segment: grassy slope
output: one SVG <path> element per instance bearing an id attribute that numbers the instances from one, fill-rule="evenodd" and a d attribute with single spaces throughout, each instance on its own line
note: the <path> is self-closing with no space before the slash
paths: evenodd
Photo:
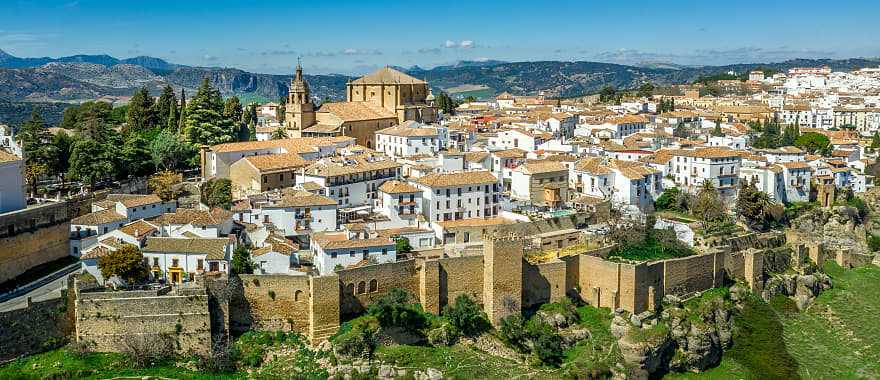
<path id="1" fill-rule="evenodd" d="M 880 268 L 872 266 L 848 270 L 844 270 L 834 263 L 826 265 L 825 271 L 833 278 L 834 288 L 821 294 L 813 305 L 804 312 L 791 311 L 791 305 L 782 300 L 773 299 L 770 304 L 756 305 L 756 310 L 764 309 L 766 314 L 772 310 L 776 318 L 760 318 L 760 313 L 753 314 L 751 319 L 765 320 L 760 323 L 771 323 L 775 319 L 781 323 L 785 349 L 783 353 L 779 347 L 774 350 L 754 348 L 754 341 L 746 343 L 738 356 L 735 348 L 727 352 L 719 366 L 700 374 L 674 374 L 669 378 L 682 379 L 762 379 L 769 377 L 759 369 L 762 358 L 770 358 L 776 365 L 770 368 L 775 370 L 781 368 L 780 356 L 788 355 L 796 361 L 797 375 L 805 379 L 856 378 L 875 378 L 880 376 L 880 325 L 876 322 L 880 311 Z M 760 339 L 760 334 L 755 334 L 756 339 L 771 343 L 771 339 Z M 743 339 L 735 336 L 734 348 Z M 750 356 L 755 360 L 750 363 L 748 352 L 759 354 Z M 793 369 L 794 365 L 783 366 Z M 759 351 L 765 351 L 763 357 Z"/>
<path id="2" fill-rule="evenodd" d="M 537 368 L 489 355 L 474 349 L 457 345 L 452 347 L 406 346 L 380 347 L 377 351 L 377 357 L 384 361 L 394 363 L 398 366 L 422 369 L 430 367 L 438 369 L 451 378 L 471 380 L 481 378 L 499 379 L 517 377 L 548 379 L 557 379 L 568 373 L 583 373 L 594 368 L 609 368 L 620 359 L 620 353 L 610 329 L 610 309 L 585 306 L 577 309 L 582 318 L 580 324 L 591 332 L 593 338 L 583 341 L 565 352 L 562 366 L 558 368 Z"/>

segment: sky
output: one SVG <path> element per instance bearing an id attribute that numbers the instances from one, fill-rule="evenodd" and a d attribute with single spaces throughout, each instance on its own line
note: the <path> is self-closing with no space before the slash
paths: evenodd
<path id="1" fill-rule="evenodd" d="M 19 57 L 61 56 L 79 54 L 108 54 L 121 59 L 146 54 L 176 63 L 199 66 L 235 67 L 253 72 L 291 74 L 299 56 L 307 73 L 361 74 L 386 65 L 430 67 L 468 60 L 538 61 L 542 60 L 593 61 L 629 64 L 656 62 L 696 65 L 773 62 L 793 58 L 880 57 L 880 39 L 876 39 L 880 7 L 875 1 L 751 1 L 678 0 L 650 1 L 533 0 L 407 1 L 369 0 L 352 1 L 160 0 L 139 1 L 125 0 L 0 0 L 0 49 Z"/>

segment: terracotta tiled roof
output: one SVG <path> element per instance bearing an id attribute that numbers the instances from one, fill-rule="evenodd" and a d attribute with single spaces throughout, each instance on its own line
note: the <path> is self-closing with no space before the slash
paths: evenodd
<path id="1" fill-rule="evenodd" d="M 395 180 L 385 181 L 379 188 L 379 191 L 389 194 L 412 193 L 421 192 L 420 189 L 408 183 L 400 181 Z"/>
<path id="2" fill-rule="evenodd" d="M 102 245 L 97 245 L 84 252 L 80 258 L 83 260 L 94 259 L 99 259 L 113 252 L 114 251 Z"/>
<path id="3" fill-rule="evenodd" d="M 324 177 L 348 175 L 381 170 L 400 168 L 402 165 L 390 159 L 383 156 L 370 156 L 359 156 L 331 159 L 325 159 L 309 165 L 305 170 L 305 174 L 315 176 Z"/>
<path id="4" fill-rule="evenodd" d="M 525 158 L 527 152 L 523 150 L 516 148 L 509 149 L 496 151 L 491 152 L 491 154 L 499 158 Z"/>
<path id="5" fill-rule="evenodd" d="M 173 213 L 166 213 L 156 218 L 153 223 L 164 224 L 171 224 L 180 225 L 191 224 L 200 226 L 205 225 L 217 225 L 221 224 L 232 217 L 233 212 L 217 208 L 210 211 L 187 208 L 179 208 Z"/>
<path id="6" fill-rule="evenodd" d="M 324 249 L 352 249 L 392 245 L 396 244 L 391 239 L 383 237 L 366 239 L 348 239 L 344 233 L 340 234 L 324 233 L 317 233 L 312 236 L 314 242 L 320 245 Z M 338 239 L 341 234 L 342 239 Z"/>
<path id="7" fill-rule="evenodd" d="M 277 207 L 296 207 L 319 206 L 328 206 L 337 205 L 336 201 L 326 196 L 316 194 L 306 191 L 286 191 L 278 201 L 271 205 L 263 206 L 268 208 Z"/>
<path id="8" fill-rule="evenodd" d="M 341 122 L 365 120 L 371 120 L 397 118 L 395 114 L 385 109 L 368 102 L 330 102 L 323 103 L 317 112 L 331 114 Z"/>
<path id="9" fill-rule="evenodd" d="M 135 238 L 139 238 L 143 236 L 148 235 L 154 232 L 158 231 L 157 227 L 143 220 L 137 220 L 119 228 L 120 231 Z"/>
<path id="10" fill-rule="evenodd" d="M 427 83 L 411 76 L 389 67 L 385 67 L 374 72 L 352 81 L 351 84 L 425 84 Z"/>
<path id="11" fill-rule="evenodd" d="M 443 173 L 431 173 L 421 177 L 416 181 L 420 184 L 430 187 L 445 187 L 467 185 L 492 184 L 497 183 L 498 179 L 488 171 L 471 171 L 469 172 Z"/>
<path id="12" fill-rule="evenodd" d="M 131 194 L 109 194 L 106 198 L 107 201 L 117 202 L 122 203 L 125 207 L 130 208 L 162 202 L 161 198 L 154 194 L 143 195 Z"/>
<path id="13" fill-rule="evenodd" d="M 559 162 L 555 161 L 543 160 L 545 161 L 535 161 L 524 164 L 519 167 L 520 171 L 526 174 L 537 174 L 559 172 L 567 172 L 568 170 L 564 165 Z"/>
<path id="14" fill-rule="evenodd" d="M 422 124 L 412 121 L 407 121 L 402 124 L 383 129 L 375 132 L 377 134 L 405 137 L 434 137 L 438 136 L 438 132 L 436 128 L 424 126 L 419 126 Z"/>
<path id="15" fill-rule="evenodd" d="M 334 137 L 306 137 L 290 139 L 255 141 L 237 142 L 215 145 L 211 147 L 211 151 L 218 153 L 263 149 L 278 148 L 282 149 L 287 153 L 316 152 L 320 146 L 353 144 L 356 138 L 343 136 L 336 136 Z"/>
<path id="16" fill-rule="evenodd" d="M 181 238 L 159 237 L 148 237 L 143 252 L 168 253 L 195 254 L 205 254 L 207 260 L 223 260 L 226 256 L 226 248 L 229 244 L 229 240 L 225 238 Z"/>
<path id="17" fill-rule="evenodd" d="M 801 169 L 810 168 L 809 164 L 805 162 L 788 162 L 784 163 L 781 163 L 782 166 L 788 169 Z"/>
<path id="18" fill-rule="evenodd" d="M 489 156 L 489 152 L 466 152 L 464 155 L 465 159 L 469 162 L 480 162 L 484 160 Z"/>
<path id="19" fill-rule="evenodd" d="M 71 224 L 80 225 L 97 225 L 123 221 L 127 220 L 127 217 L 117 213 L 114 209 L 106 209 L 108 210 L 103 210 L 86 214 L 71 220 Z"/>
<path id="20" fill-rule="evenodd" d="M 416 227 L 399 227 L 401 228 L 384 229 L 375 231 L 379 237 L 391 238 L 396 237 L 407 234 L 420 233 L 432 233 L 433 231 L 429 229 L 422 228 Z"/>
<path id="21" fill-rule="evenodd" d="M 595 174 L 607 174 L 612 171 L 607 167 L 607 162 L 605 159 L 596 157 L 588 157 L 576 162 L 575 165 L 575 170 Z"/>
<path id="22" fill-rule="evenodd" d="M 274 171 L 295 169 L 304 167 L 309 165 L 312 162 L 302 158 L 298 153 L 285 153 L 283 154 L 273 154 L 253 156 L 248 156 L 243 159 L 255 168 L 262 172 L 269 172 Z"/>
<path id="23" fill-rule="evenodd" d="M 446 229 L 450 228 L 461 227 L 488 226 L 498 225 L 515 224 L 516 221 L 500 217 L 495 217 L 491 218 L 474 218 L 436 222 Z"/>
<path id="24" fill-rule="evenodd" d="M 13 154 L 9 153 L 2 149 L 0 149 L 0 162 L 9 162 L 14 161 L 21 160 L 21 158 Z"/>

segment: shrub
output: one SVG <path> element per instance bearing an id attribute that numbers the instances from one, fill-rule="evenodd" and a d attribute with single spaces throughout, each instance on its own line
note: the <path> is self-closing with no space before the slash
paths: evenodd
<path id="1" fill-rule="evenodd" d="M 459 336 L 459 331 L 447 323 L 441 325 L 441 326 L 433 329 L 428 332 L 428 340 L 431 345 L 438 346 L 449 346 L 455 344 Z"/>
<path id="2" fill-rule="evenodd" d="M 449 322 L 452 326 L 466 336 L 475 336 L 490 329 L 490 325 L 481 308 L 467 295 L 462 294 L 457 296 L 453 304 L 445 306 L 442 314 Z"/>
<path id="3" fill-rule="evenodd" d="M 174 344 L 172 339 L 166 335 L 158 335 L 139 334 L 135 335 L 128 335 L 122 338 L 119 342 L 119 351 L 128 357 L 134 367 L 143 368 L 172 357 L 174 353 Z"/>
<path id="4" fill-rule="evenodd" d="M 525 328 L 526 323 L 522 316 L 518 314 L 513 314 L 500 319 L 499 332 L 500 338 L 511 347 L 521 352 L 528 352 L 528 348 L 529 336 Z"/>
<path id="5" fill-rule="evenodd" d="M 392 289 L 368 308 L 368 314 L 374 316 L 380 326 L 384 328 L 398 327 L 411 332 L 418 331 L 427 326 L 427 319 L 413 296 L 408 291 L 397 288 Z"/>
<path id="6" fill-rule="evenodd" d="M 880 235 L 876 235 L 871 233 L 868 233 L 868 245 L 871 251 L 874 252 L 880 251 Z"/>
<path id="7" fill-rule="evenodd" d="M 531 350 L 533 358 L 533 364 L 538 364 L 534 361 L 547 365 L 556 366 L 560 364 L 562 359 L 562 339 L 554 330 L 551 326 L 534 319 L 527 326 L 529 336 L 532 342 L 532 346 Z"/>
<path id="8" fill-rule="evenodd" d="M 363 358 L 367 358 L 371 357 L 376 346 L 376 341 L 374 335 L 378 329 L 379 323 L 376 318 L 367 316 L 357 319 L 352 322 L 351 329 L 334 337 L 334 345 L 335 349 L 338 354 L 354 358 L 358 357 Z"/>

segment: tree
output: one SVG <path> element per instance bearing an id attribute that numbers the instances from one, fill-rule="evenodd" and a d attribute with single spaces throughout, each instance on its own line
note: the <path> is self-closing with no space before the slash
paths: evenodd
<path id="1" fill-rule="evenodd" d="M 796 123 L 795 125 L 787 126 L 784 128 L 782 136 L 780 139 L 780 146 L 790 146 L 794 145 L 796 140 L 800 135 L 799 131 L 799 127 Z"/>
<path id="2" fill-rule="evenodd" d="M 50 173 L 61 177 L 62 179 L 69 169 L 71 151 L 74 139 L 64 131 L 61 131 L 53 137 L 52 144 L 54 148 L 55 157 L 51 161 L 53 166 L 49 168 Z"/>
<path id="3" fill-rule="evenodd" d="M 382 328 L 389 328 L 396 327 L 412 332 L 418 331 L 427 325 L 427 320 L 418 303 L 415 297 L 406 290 L 398 288 L 394 288 L 368 307 L 367 312 L 376 318 Z"/>
<path id="4" fill-rule="evenodd" d="M 808 132 L 801 135 L 795 140 L 794 145 L 812 154 L 830 155 L 832 149 L 829 138 L 822 134 L 815 132 Z"/>
<path id="5" fill-rule="evenodd" d="M 601 102 L 607 102 L 612 101 L 617 99 L 618 94 L 616 89 L 612 86 L 606 86 L 600 90 L 599 95 Z"/>
<path id="6" fill-rule="evenodd" d="M 201 186 L 200 202 L 212 208 L 219 207 L 226 209 L 230 209 L 232 200 L 231 189 L 231 183 L 230 179 L 221 178 L 217 179 L 211 179 L 205 182 Z"/>
<path id="7" fill-rule="evenodd" d="M 287 98 L 286 96 L 282 96 L 279 101 L 279 106 L 276 110 L 276 120 L 283 124 L 285 120 L 286 116 L 286 112 Z"/>
<path id="8" fill-rule="evenodd" d="M 711 180 L 705 180 L 701 185 L 696 197 L 694 204 L 691 209 L 694 215 L 701 220 L 704 228 L 711 224 L 718 222 L 722 220 L 726 211 L 719 194 Z"/>
<path id="9" fill-rule="evenodd" d="M 25 159 L 25 167 L 26 181 L 32 187 L 32 192 L 36 193 L 38 180 L 45 175 L 49 174 L 50 168 L 54 166 L 53 159 L 57 156 L 54 148 L 51 144 L 53 137 L 46 127 L 46 124 L 38 108 L 34 107 L 31 112 L 31 118 L 22 125 L 17 136 L 19 140 Z"/>
<path id="10" fill-rule="evenodd" d="M 872 138 L 870 147 L 875 150 L 879 148 L 880 148 L 880 131 L 875 131 L 875 132 Z"/>
<path id="11" fill-rule="evenodd" d="M 107 279 L 113 276 L 117 276 L 131 284 L 138 283 L 147 279 L 149 275 L 149 271 L 143 260 L 143 255 L 137 246 L 129 244 L 125 244 L 120 248 L 102 257 L 98 261 L 98 267 L 103 277 Z"/>
<path id="12" fill-rule="evenodd" d="M 178 108 L 179 109 L 178 120 L 178 126 L 177 130 L 179 134 L 182 134 L 185 128 L 186 118 L 186 107 L 188 104 L 186 100 L 186 95 L 184 89 L 181 89 L 180 98 L 180 104 Z"/>
<path id="13" fill-rule="evenodd" d="M 166 202 L 176 199 L 180 192 L 176 189 L 177 185 L 183 182 L 183 175 L 168 170 L 164 170 L 151 176 L 148 180 L 148 188 L 161 199 Z"/>
<path id="14" fill-rule="evenodd" d="M 242 106 L 238 97 L 233 95 L 224 102 L 224 109 L 223 113 L 224 117 L 230 120 L 233 124 L 238 125 L 242 124 L 243 118 L 243 111 Z"/>
<path id="15" fill-rule="evenodd" d="M 195 96 L 186 107 L 186 120 L 184 133 L 188 142 L 198 145 L 212 145 L 229 142 L 235 140 L 235 131 L 231 121 L 223 116 L 223 102 L 219 91 L 210 86 L 209 79 L 205 77 Z"/>
<path id="16" fill-rule="evenodd" d="M 107 153 L 102 145 L 93 139 L 85 138 L 77 140 L 73 145 L 70 158 L 70 166 L 68 174 L 71 178 L 82 181 L 88 184 L 91 189 L 97 181 L 108 177 L 113 173 L 114 167 L 112 161 L 107 159 Z"/>
<path id="17" fill-rule="evenodd" d="M 457 331 L 461 332 L 464 336 L 476 336 L 485 331 L 490 330 L 490 324 L 484 314 L 482 309 L 468 296 L 464 294 L 460 294 L 455 298 L 454 303 L 444 307 L 443 311 L 443 315 Z"/>
<path id="18" fill-rule="evenodd" d="M 457 102 L 453 99 L 445 92 L 440 92 L 435 98 L 435 105 L 438 110 L 442 111 L 444 115 L 454 115 L 455 111 L 458 106 Z"/>
<path id="19" fill-rule="evenodd" d="M 170 118 L 172 115 L 176 115 L 177 101 L 173 88 L 169 85 L 166 85 L 163 90 L 159 98 L 154 105 L 155 109 L 154 112 L 156 119 L 158 125 L 163 128 L 168 128 L 170 122 Z"/>
<path id="20" fill-rule="evenodd" d="M 168 170 L 174 170 L 182 166 L 191 154 L 191 149 L 187 144 L 179 140 L 176 134 L 169 130 L 162 130 L 149 145 L 149 155 L 155 167 Z"/>
<path id="21" fill-rule="evenodd" d="M 145 86 L 137 90 L 130 100 L 127 115 L 125 131 L 126 135 L 129 131 L 141 131 L 153 128 L 158 124 L 158 120 L 153 99 Z"/>
<path id="22" fill-rule="evenodd" d="M 738 216 L 744 220 L 749 227 L 762 231 L 766 231 L 775 222 L 782 218 L 784 210 L 780 205 L 774 203 L 770 198 L 768 194 L 757 189 L 755 185 L 746 180 L 739 193 L 736 204 L 736 211 Z"/>
<path id="23" fill-rule="evenodd" d="M 286 130 L 282 127 L 278 127 L 280 128 L 275 129 L 270 136 L 271 141 L 272 140 L 277 140 L 286 139 L 288 138 Z"/>
<path id="24" fill-rule="evenodd" d="M 122 149 L 119 151 L 117 172 L 120 177 L 135 176 L 141 176 L 150 173 L 153 166 L 148 146 L 147 140 L 139 133 L 130 133 L 125 139 Z"/>
<path id="25" fill-rule="evenodd" d="M 675 128 L 673 131 L 673 136 L 679 138 L 685 139 L 690 137 L 690 131 L 689 129 L 684 123 L 680 122 Z"/>
<path id="26" fill-rule="evenodd" d="M 648 82 L 643 84 L 639 87 L 637 94 L 640 97 L 648 97 L 652 96 L 655 86 L 651 83 Z"/>
<path id="27" fill-rule="evenodd" d="M 399 254 L 405 253 L 409 253 L 413 250 L 409 242 L 409 239 L 405 237 L 399 237 L 395 239 L 395 251 Z"/>
<path id="28" fill-rule="evenodd" d="M 477 101 L 476 97 L 472 96 L 466 96 L 463 100 L 464 103 L 470 103 L 475 102 Z"/>
<path id="29" fill-rule="evenodd" d="M 164 125 L 166 130 L 174 131 L 177 132 L 178 128 L 180 122 L 178 112 L 178 108 L 176 102 L 171 104 L 169 108 L 166 122 Z"/>
<path id="30" fill-rule="evenodd" d="M 721 127 L 721 123 L 720 120 L 716 120 L 715 125 L 711 133 L 710 132 L 711 136 L 717 137 L 721 137 L 725 136 L 725 135 Z"/>
<path id="31" fill-rule="evenodd" d="M 232 256 L 231 269 L 234 274 L 253 274 L 254 264 L 251 258 L 251 252 L 245 245 L 238 245 L 233 252 Z"/>
<path id="32" fill-rule="evenodd" d="M 668 210 L 682 212 L 687 211 L 680 208 L 678 200 L 680 196 L 681 192 L 677 187 L 673 187 L 664 189 L 663 193 L 659 196 L 655 202 L 655 209 L 659 211 L 664 211 Z"/>

